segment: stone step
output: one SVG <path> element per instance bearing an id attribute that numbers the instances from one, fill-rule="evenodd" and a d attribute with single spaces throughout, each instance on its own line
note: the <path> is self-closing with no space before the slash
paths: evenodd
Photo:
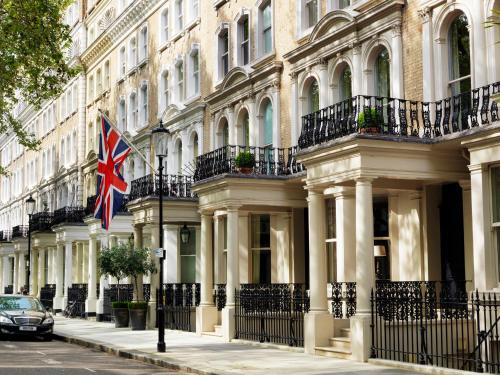
<path id="1" fill-rule="evenodd" d="M 351 332 L 350 328 L 342 328 L 341 327 L 340 332 L 341 337 L 346 337 L 351 338 Z"/>
<path id="2" fill-rule="evenodd" d="M 349 350 L 350 352 L 351 348 L 351 339 L 348 337 L 334 337 L 329 339 L 330 346 L 334 348 Z"/>
<path id="3" fill-rule="evenodd" d="M 315 347 L 315 354 L 318 355 L 335 358 L 346 359 L 351 359 L 352 355 L 352 353 L 350 349 L 343 349 L 331 347 Z"/>
<path id="4" fill-rule="evenodd" d="M 202 332 L 203 337 L 204 336 L 221 337 L 222 337 L 222 334 L 218 334 L 218 333 L 214 331 L 215 332 Z"/>

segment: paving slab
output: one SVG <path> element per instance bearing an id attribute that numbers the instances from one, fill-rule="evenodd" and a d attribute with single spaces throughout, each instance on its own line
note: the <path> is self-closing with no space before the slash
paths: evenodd
<path id="1" fill-rule="evenodd" d="M 201 374 L 212 374 L 225 375 L 234 374 L 257 375 L 281 374 L 291 375 L 362 374 L 398 374 L 405 375 L 418 373 L 379 365 L 310 355 L 301 352 L 261 347 L 244 343 L 227 343 L 222 338 L 209 336 L 199 336 L 193 333 L 169 330 L 165 330 L 166 353 L 156 353 L 157 331 L 153 330 L 139 331 L 132 331 L 128 328 L 114 328 L 114 324 L 110 323 L 56 317 L 55 334 L 67 341 L 89 346 L 127 358 L 131 358 L 175 369 Z"/>

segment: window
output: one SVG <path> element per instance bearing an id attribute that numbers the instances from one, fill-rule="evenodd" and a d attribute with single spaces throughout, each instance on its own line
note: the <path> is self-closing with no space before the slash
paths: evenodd
<path id="1" fill-rule="evenodd" d="M 309 87 L 309 92 L 308 96 L 309 102 L 309 113 L 315 112 L 319 110 L 319 87 L 317 81 L 314 79 L 311 83 Z"/>
<path id="2" fill-rule="evenodd" d="M 272 148 L 273 138 L 273 110 L 272 105 L 270 101 L 269 101 L 265 104 L 264 108 L 263 119 L 264 124 L 263 125 L 263 146 L 266 147 L 271 146 Z"/>
<path id="3" fill-rule="evenodd" d="M 89 92 L 88 90 L 89 94 L 88 101 L 92 101 L 94 97 L 94 81 L 93 76 L 91 76 L 90 75 L 88 84 Z"/>
<path id="4" fill-rule="evenodd" d="M 183 162 L 182 153 L 182 143 L 183 142 L 179 141 L 177 147 L 176 154 L 177 152 L 177 174 L 181 175 L 182 173 Z"/>
<path id="5" fill-rule="evenodd" d="M 167 73 L 166 71 L 162 73 L 161 78 L 161 85 L 160 83 L 161 91 L 161 104 L 160 108 L 164 109 L 163 110 L 167 108 L 169 104 L 169 80 L 168 71 Z"/>
<path id="6" fill-rule="evenodd" d="M 193 159 L 196 160 L 196 159 L 199 155 L 199 148 L 198 144 L 199 140 L 198 141 L 198 136 L 199 135 L 195 134 L 193 140 Z"/>
<path id="7" fill-rule="evenodd" d="M 88 151 L 86 152 L 90 152 L 90 150 L 93 150 L 94 142 L 94 132 L 93 125 L 91 122 L 88 126 L 88 131 L 87 138 L 88 142 L 87 147 Z"/>
<path id="8" fill-rule="evenodd" d="M 198 49 L 194 49 L 191 53 L 190 55 L 191 63 L 191 93 L 193 96 L 198 94 L 199 92 L 199 53 Z"/>
<path id="9" fill-rule="evenodd" d="M 162 13 L 161 14 L 161 25 L 160 36 L 160 40 L 162 44 L 167 42 L 169 38 L 169 24 L 168 19 L 169 15 L 168 13 L 168 9 L 164 9 Z"/>
<path id="10" fill-rule="evenodd" d="M 346 66 L 343 70 L 340 76 L 339 89 L 339 97 L 341 101 L 348 99 L 352 97 L 352 76 L 351 71 L 349 66 Z"/>
<path id="11" fill-rule="evenodd" d="M 66 152 L 65 141 L 63 138 L 61 141 L 60 159 L 61 166 L 64 166 L 65 164 L 65 158 Z"/>
<path id="12" fill-rule="evenodd" d="M 318 0 L 306 0 L 305 3 L 305 14 L 306 28 L 308 28 L 312 27 L 317 23 L 318 19 Z"/>
<path id="13" fill-rule="evenodd" d="M 271 234 L 270 225 L 270 215 L 251 215 L 251 259 L 252 283 L 260 283 L 267 284 L 271 282 L 271 249 L 270 232 Z"/>
<path id="14" fill-rule="evenodd" d="M 194 228 L 188 227 L 189 233 L 189 240 L 185 245 L 181 240 L 180 246 L 181 268 L 181 283 L 194 283 L 196 276 L 196 231 Z"/>
<path id="15" fill-rule="evenodd" d="M 183 26 L 183 0 L 176 0 L 175 3 L 176 26 L 177 31 L 178 31 L 182 30 Z"/>
<path id="16" fill-rule="evenodd" d="M 198 18 L 199 12 L 199 0 L 192 0 L 191 7 L 192 13 L 192 17 L 190 17 L 194 20 L 197 16 Z"/>
<path id="17" fill-rule="evenodd" d="M 148 121 L 148 87 L 146 83 L 145 83 L 141 86 L 140 93 L 141 106 L 140 110 L 141 114 L 140 121 L 140 125 L 143 126 L 147 125 Z"/>
<path id="18" fill-rule="evenodd" d="M 73 104 L 72 102 L 73 112 L 76 112 L 78 108 L 78 91 L 77 93 L 78 86 L 75 84 L 73 87 L 73 92 L 72 96 Z M 54 121 L 52 117 L 53 115 L 51 111 L 51 118 L 50 120 L 52 125 Z"/>
<path id="19" fill-rule="evenodd" d="M 338 0 L 338 9 L 342 9 L 346 8 L 350 6 L 350 0 Z"/>
<path id="20" fill-rule="evenodd" d="M 227 121 L 225 121 L 225 122 L 222 129 L 222 146 L 226 146 L 229 145 L 229 130 Z"/>
<path id="21" fill-rule="evenodd" d="M 130 40 L 129 47 L 129 63 L 130 69 L 131 69 L 136 66 L 136 59 L 137 51 L 136 40 L 137 39 L 133 38 Z"/>
<path id="22" fill-rule="evenodd" d="M 72 103 L 72 96 L 71 98 L 72 93 L 71 89 L 68 89 L 66 92 L 66 115 L 69 116 L 70 116 L 72 112 L 72 107 L 71 109 Z"/>
<path id="23" fill-rule="evenodd" d="M 108 61 L 106 61 L 104 67 L 104 89 L 108 90 L 109 88 L 110 90 L 110 62 Z"/>
<path id="24" fill-rule="evenodd" d="M 228 73 L 229 69 L 229 33 L 227 28 L 224 28 L 219 34 L 218 38 L 219 56 L 219 79 L 223 79 L 226 74 Z"/>
<path id="25" fill-rule="evenodd" d="M 390 68 L 389 55 L 387 49 L 383 48 L 379 53 L 376 59 L 375 64 L 375 79 L 376 95 L 382 97 L 390 97 Z"/>
<path id="26" fill-rule="evenodd" d="M 120 50 L 120 72 L 121 76 L 124 76 L 126 73 L 126 50 L 124 45 Z"/>
<path id="27" fill-rule="evenodd" d="M 470 61 L 470 38 L 468 28 L 468 22 L 466 17 L 463 13 L 455 19 L 450 26 L 449 35 L 449 89 L 451 95 L 456 95 L 465 92 L 469 92 L 471 88 Z"/>
<path id="28" fill-rule="evenodd" d="M 180 103 L 184 100 L 184 71 L 183 62 L 181 61 L 176 65 L 177 85 L 177 98 Z"/>
<path id="29" fill-rule="evenodd" d="M 143 27 L 141 30 L 140 35 L 140 45 L 139 56 L 139 60 L 142 61 L 147 58 L 148 54 L 148 31 L 147 27 Z"/>
<path id="30" fill-rule="evenodd" d="M 101 69 L 98 69 L 96 73 L 96 94 L 99 95 L 102 93 L 102 76 Z"/>
<path id="31" fill-rule="evenodd" d="M 126 123 L 126 105 L 125 100 L 126 99 L 122 98 L 119 103 L 118 114 L 118 124 L 120 128 L 122 131 L 126 131 L 127 130 Z"/>
<path id="32" fill-rule="evenodd" d="M 138 112 L 136 95 L 137 94 L 133 93 L 130 95 L 129 104 L 130 117 L 129 121 L 130 129 L 136 129 L 137 127 L 137 119 L 138 115 L 137 110 Z"/>
<path id="33" fill-rule="evenodd" d="M 245 111 L 244 115 L 242 116 L 241 123 L 240 127 L 241 125 L 242 140 L 240 144 L 244 146 L 248 146 L 250 145 L 249 140 L 249 117 L 248 112 Z"/>
<path id="34" fill-rule="evenodd" d="M 273 47 L 272 42 L 272 19 L 271 2 L 267 2 L 260 8 L 259 12 L 261 20 L 262 28 L 262 33 L 261 40 L 262 46 L 261 51 L 263 55 L 271 52 Z"/>
<path id="35" fill-rule="evenodd" d="M 239 65 L 247 65 L 250 59 L 249 44 L 249 18 L 246 14 L 238 23 L 238 36 L 239 54 L 238 59 Z"/>
<path id="36" fill-rule="evenodd" d="M 65 160 L 67 164 L 70 164 L 71 160 L 71 152 L 73 148 L 74 150 L 74 146 L 71 142 L 70 134 L 67 135 L 66 144 L 66 155 Z"/>
<path id="37" fill-rule="evenodd" d="M 500 167 L 497 166 L 491 169 L 491 178 L 492 200 L 492 229 L 494 233 L 494 242 L 496 247 L 497 261 L 497 270 L 499 281 L 500 279 Z"/>

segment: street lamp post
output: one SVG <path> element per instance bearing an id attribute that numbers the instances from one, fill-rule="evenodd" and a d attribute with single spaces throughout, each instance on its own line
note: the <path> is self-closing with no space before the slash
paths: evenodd
<path id="1" fill-rule="evenodd" d="M 29 220 L 28 221 L 28 260 L 27 281 L 27 290 L 28 296 L 30 293 L 30 284 L 31 262 L 31 218 L 34 212 L 35 206 L 35 201 L 32 197 L 31 194 L 28 199 L 26 201 L 26 208 Z"/>
<path id="2" fill-rule="evenodd" d="M 159 164 L 158 168 L 159 182 L 159 246 L 161 253 L 160 259 L 159 280 L 159 288 L 157 302 L 158 335 L 157 352 L 165 352 L 166 348 L 164 337 L 165 335 L 165 318 L 163 298 L 163 275 L 165 252 L 164 248 L 163 227 L 163 160 L 167 155 L 166 139 L 169 133 L 169 132 L 163 125 L 161 119 L 159 125 L 151 132 L 153 144 L 155 145 L 155 151 Z"/>

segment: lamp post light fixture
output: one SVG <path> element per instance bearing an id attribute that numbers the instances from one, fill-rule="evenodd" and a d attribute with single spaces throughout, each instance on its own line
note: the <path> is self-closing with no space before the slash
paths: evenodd
<path id="1" fill-rule="evenodd" d="M 165 253 L 164 249 L 163 226 L 163 160 L 167 155 L 167 138 L 170 132 L 163 125 L 161 119 L 158 126 L 152 130 L 151 134 L 153 143 L 155 147 L 155 152 L 158 159 L 158 169 L 159 183 L 158 187 L 159 191 L 159 252 L 160 250 L 159 288 L 157 302 L 158 335 L 157 352 L 165 352 L 166 348 L 164 337 L 165 335 L 165 318 L 163 296 L 163 274 Z"/>
<path id="2" fill-rule="evenodd" d="M 190 235 L 190 231 L 188 227 L 184 224 L 180 231 L 180 235 L 182 244 L 186 244 L 189 243 Z"/>
<path id="3" fill-rule="evenodd" d="M 25 201 L 26 205 L 26 209 L 28 216 L 28 254 L 27 287 L 27 293 L 29 296 L 30 292 L 30 285 L 31 263 L 31 219 L 35 209 L 35 201 L 32 197 L 31 194 L 28 199 Z"/>

